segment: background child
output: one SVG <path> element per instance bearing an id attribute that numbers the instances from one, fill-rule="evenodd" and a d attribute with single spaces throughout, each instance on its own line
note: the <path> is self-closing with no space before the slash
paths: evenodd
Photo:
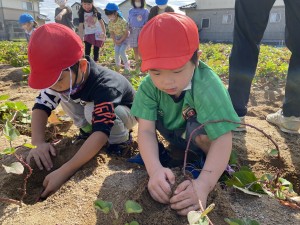
<path id="1" fill-rule="evenodd" d="M 133 99 L 135 91 L 127 79 L 119 74 L 106 68 L 97 65 L 89 56 L 83 57 L 83 48 L 82 41 L 78 35 L 70 29 L 63 25 L 55 23 L 51 23 L 42 26 L 35 31 L 29 44 L 28 55 L 31 72 L 29 76 L 29 86 L 35 89 L 42 89 L 33 108 L 32 117 L 32 144 L 37 147 L 31 150 L 27 158 L 28 164 L 33 157 L 40 170 L 44 167 L 49 171 L 53 166 L 51 157 L 56 155 L 54 147 L 45 141 L 45 131 L 48 117 L 55 108 L 61 103 L 64 110 L 73 120 L 75 125 L 90 134 L 87 139 L 75 155 L 68 161 L 58 169 L 47 175 L 43 183 L 45 189 L 41 196 L 45 197 L 53 193 L 71 176 L 82 166 L 98 153 L 98 152 L 108 141 L 110 145 L 108 150 L 119 153 L 126 148 L 128 150 L 132 142 L 128 131 L 136 124 L 135 117 L 131 116 L 130 109 Z M 32 43 L 39 43 L 38 45 Z"/>
<path id="2" fill-rule="evenodd" d="M 38 25 L 37 23 L 32 16 L 32 15 L 25 13 L 23 14 L 21 14 L 19 18 L 19 22 L 24 30 L 25 32 L 25 36 L 28 43 L 30 39 L 30 37 L 35 29 L 39 26 Z"/>
<path id="3" fill-rule="evenodd" d="M 140 56 L 139 57 L 138 44 L 138 37 L 141 30 L 145 23 L 147 22 L 149 13 L 148 9 L 145 9 L 145 0 L 131 0 L 131 3 L 133 7 L 129 11 L 128 21 L 130 34 L 129 38 L 130 46 L 134 50 L 134 54 L 136 63 L 138 63 Z"/>
<path id="4" fill-rule="evenodd" d="M 159 158 L 156 130 L 168 141 L 184 153 L 191 132 L 197 127 L 207 121 L 226 119 L 240 121 L 234 110 L 227 91 L 219 77 L 204 63 L 198 61 L 199 53 L 199 39 L 197 26 L 189 17 L 175 13 L 163 13 L 148 21 L 141 31 L 138 43 L 142 59 L 141 70 L 149 73 L 142 82 L 135 96 L 131 112 L 137 117 L 139 122 L 138 133 L 138 143 L 140 152 L 150 178 L 148 185 L 148 189 L 152 197 L 157 201 L 168 204 L 181 215 L 185 215 L 192 210 L 199 210 L 199 199 L 205 209 L 208 195 L 215 185 L 228 164 L 232 146 L 232 136 L 231 131 L 239 125 L 225 122 L 207 124 L 203 129 L 199 130 L 193 135 L 190 149 L 193 153 L 194 165 L 204 166 L 200 174 L 193 167 L 189 167 L 195 179 L 193 183 L 189 180 L 182 181 L 172 194 L 171 187 L 175 182 L 175 176 L 171 170 L 163 166 Z M 201 165 L 206 157 L 204 165 Z"/>
<path id="5" fill-rule="evenodd" d="M 81 0 L 81 6 L 78 12 L 79 18 L 79 35 L 84 42 L 85 44 L 85 55 L 90 55 L 92 45 L 94 46 L 93 51 L 94 57 L 94 61 L 98 62 L 99 56 L 99 48 L 102 47 L 106 38 L 106 31 L 104 23 L 101 17 L 101 15 L 93 4 L 93 0 Z M 84 35 L 83 37 L 83 33 L 84 31 Z"/>
<path id="6" fill-rule="evenodd" d="M 125 19 L 123 18 L 118 6 L 114 3 L 108 3 L 105 9 L 105 13 L 109 19 L 108 30 L 109 28 L 110 35 L 114 42 L 115 48 L 114 46 L 115 54 L 115 61 L 117 69 L 118 70 L 119 70 L 121 63 L 120 57 L 121 57 L 124 64 L 125 70 L 125 72 L 129 72 L 130 68 L 127 55 L 126 56 L 126 51 L 128 47 L 128 37 L 129 33 L 127 23 Z"/>
<path id="7" fill-rule="evenodd" d="M 56 4 L 57 4 L 60 6 L 55 9 L 55 22 L 58 23 L 62 24 L 74 30 L 73 19 L 72 14 L 72 10 L 70 6 L 66 6 L 67 0 L 55 0 Z"/>
<path id="8" fill-rule="evenodd" d="M 174 12 L 174 9 L 170 6 L 167 5 L 168 1 L 169 0 L 157 0 L 155 1 L 156 5 L 157 6 L 153 6 L 150 10 L 149 17 L 148 16 L 148 21 L 157 15 L 162 13 L 165 12 Z"/>

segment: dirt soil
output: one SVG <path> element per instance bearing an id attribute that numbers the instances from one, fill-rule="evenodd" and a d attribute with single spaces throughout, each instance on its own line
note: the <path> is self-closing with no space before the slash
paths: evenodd
<path id="1" fill-rule="evenodd" d="M 147 190 L 147 174 L 144 167 L 137 166 L 126 162 L 126 157 L 108 156 L 102 149 L 100 153 L 75 174 L 54 194 L 43 201 L 39 201 L 39 197 L 42 190 L 42 182 L 48 172 L 39 170 L 33 165 L 33 173 L 28 182 L 27 193 L 22 207 L 12 204 L 0 203 L 0 224 L 18 224 L 33 225 L 37 224 L 62 225 L 84 224 L 89 225 L 95 224 L 108 225 L 113 224 L 113 214 L 106 215 L 94 209 L 93 202 L 97 199 L 111 201 L 120 218 L 116 224 L 124 224 L 134 219 L 143 225 L 179 225 L 188 224 L 186 218 L 177 215 L 169 206 L 160 204 L 152 200 Z M 261 129 L 273 138 L 279 146 L 282 158 L 278 160 L 276 156 L 269 156 L 267 151 L 273 148 L 272 143 L 259 132 L 251 128 L 247 128 L 247 132 L 234 133 L 233 148 L 237 151 L 240 164 L 250 166 L 257 176 L 267 173 L 275 173 L 280 169 L 282 176 L 294 183 L 294 188 L 299 194 L 300 190 L 300 135 L 285 134 L 265 121 L 266 114 L 277 111 L 281 106 L 284 91 L 283 89 L 284 83 L 278 83 L 274 84 L 260 80 L 252 89 L 252 93 L 249 105 L 249 112 L 246 118 L 246 122 Z M 259 197 L 251 196 L 230 188 L 223 189 L 218 185 L 209 197 L 209 203 L 215 202 L 216 207 L 209 215 L 212 222 L 216 225 L 226 224 L 223 218 L 248 218 L 255 219 L 263 225 L 291 225 L 300 224 L 300 211 L 282 205 L 276 200 L 266 196 Z M 22 69 L 0 64 L 0 94 L 10 94 L 10 100 L 25 102 L 31 109 L 38 91 L 30 89 L 22 80 Z M 54 169 L 58 168 L 78 151 L 82 143 L 72 144 L 71 140 L 78 130 L 73 126 L 65 126 L 58 127 L 63 138 L 55 147 L 60 152 L 54 160 Z M 0 197 L 19 199 L 21 195 L 20 190 L 25 175 L 6 174 L 2 166 L 0 172 Z M 135 200 L 143 206 L 143 213 L 135 215 L 128 215 L 123 211 L 125 201 L 130 199 Z M 21 145 L 25 140 L 30 141 L 30 130 L 24 129 L 15 146 Z M 1 164 L 8 165 L 17 160 L 12 156 L 5 156 L 0 159 Z M 18 154 L 25 157 L 30 149 L 19 147 Z M 0 142 L 1 149 L 8 147 L 7 141 L 1 137 Z M 48 136 L 53 137 L 53 129 L 49 129 Z M 136 142 L 136 127 L 135 127 L 133 135 Z M 177 175 L 182 173 L 177 169 Z M 133 150 L 137 151 L 136 144 Z"/>

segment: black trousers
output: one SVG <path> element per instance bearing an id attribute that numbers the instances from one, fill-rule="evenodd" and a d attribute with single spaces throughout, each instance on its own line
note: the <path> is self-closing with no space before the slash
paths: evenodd
<path id="1" fill-rule="evenodd" d="M 233 45 L 229 61 L 229 86 L 228 90 L 232 100 L 235 110 L 240 117 L 247 115 L 247 106 L 249 99 L 251 84 L 254 77 L 257 65 L 259 52 L 259 46 L 261 41 L 269 19 L 269 14 L 275 0 L 236 0 L 235 5 L 235 19 L 234 30 Z M 287 117 L 292 116 L 300 117 L 300 28 L 300 0 L 284 0 L 285 5 L 286 23 L 285 42 L 292 54 L 290 60 L 285 89 L 285 95 L 283 103 L 283 115 Z"/>
<path id="2" fill-rule="evenodd" d="M 94 60 L 95 62 L 98 61 L 99 57 L 99 50 L 100 48 L 96 46 L 93 46 L 93 50 Z M 92 44 L 91 44 L 88 42 L 84 41 L 85 45 L 85 55 L 86 55 L 90 56 Z"/>

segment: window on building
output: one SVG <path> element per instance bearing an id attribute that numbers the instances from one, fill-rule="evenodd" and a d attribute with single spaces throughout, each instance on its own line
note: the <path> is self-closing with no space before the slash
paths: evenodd
<path id="1" fill-rule="evenodd" d="M 277 13 L 270 13 L 270 15 L 269 22 L 272 23 L 279 23 L 281 20 L 281 14 L 276 12 Z"/>
<path id="2" fill-rule="evenodd" d="M 4 28 L 3 24 L 4 23 L 0 22 L 0 30 L 1 32 Z"/>
<path id="3" fill-rule="evenodd" d="M 204 29 L 209 28 L 210 24 L 210 19 L 208 18 L 203 18 L 201 24 L 201 28 Z"/>
<path id="4" fill-rule="evenodd" d="M 80 6 L 81 5 L 76 5 L 76 7 L 75 7 L 77 11 L 79 10 Z"/>
<path id="5" fill-rule="evenodd" d="M 230 14 L 225 14 L 227 15 L 223 15 L 222 22 L 222 24 L 231 24 L 232 22 L 232 15 Z"/>
<path id="6" fill-rule="evenodd" d="M 22 2 L 23 9 L 25 10 L 32 11 L 33 10 L 33 6 L 32 2 Z"/>

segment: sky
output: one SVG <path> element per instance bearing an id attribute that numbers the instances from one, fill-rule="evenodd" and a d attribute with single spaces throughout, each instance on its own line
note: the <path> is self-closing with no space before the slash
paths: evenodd
<path id="1" fill-rule="evenodd" d="M 44 0 L 44 2 L 41 2 L 40 8 L 41 14 L 47 15 L 50 20 L 53 21 L 54 19 L 55 9 L 58 5 L 55 2 L 55 0 Z M 177 7 L 189 4 L 195 2 L 195 0 L 169 0 L 168 3 L 169 5 L 173 6 L 177 6 Z M 94 0 L 94 4 L 98 7 L 103 8 L 105 8 L 105 5 L 109 2 L 113 2 L 117 4 L 118 4 L 124 1 L 122 0 L 109 1 L 107 0 Z M 81 2 L 81 0 L 68 0 L 68 5 L 70 5 L 70 6 L 76 2 Z M 155 0 L 148 0 L 147 3 L 151 5 L 155 5 Z"/>

